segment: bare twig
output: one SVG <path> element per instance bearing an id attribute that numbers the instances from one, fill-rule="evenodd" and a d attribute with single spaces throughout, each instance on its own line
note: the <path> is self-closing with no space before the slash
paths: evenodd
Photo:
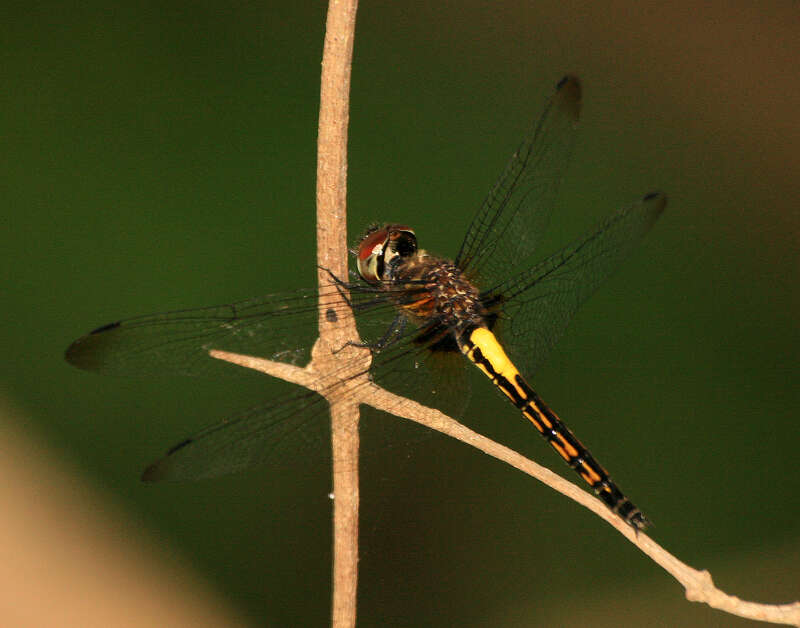
<path id="1" fill-rule="evenodd" d="M 322 63 L 318 136 L 317 175 L 317 244 L 318 280 L 320 287 L 328 278 L 325 268 L 339 277 L 347 277 L 346 209 L 347 139 L 350 80 L 357 0 L 330 0 L 328 11 Z M 358 520 L 359 498 L 358 464 L 351 464 L 339 469 L 343 460 L 358 460 L 358 405 L 330 397 L 332 426 L 334 521 L 332 624 L 336 628 L 355 627 L 358 553 Z M 320 338 L 309 367 L 318 372 L 330 371 L 335 360 L 346 356 L 335 356 L 328 348 L 346 346 L 347 341 L 358 341 L 353 315 L 328 318 L 321 307 L 319 324 Z M 348 347 L 348 352 L 358 351 L 353 347 Z"/>
<path id="2" fill-rule="evenodd" d="M 412 400 L 395 395 L 370 382 L 365 374 L 352 378 L 345 384 L 348 398 L 355 404 L 363 403 L 397 416 L 417 422 L 476 448 L 524 472 L 587 508 L 606 521 L 675 578 L 684 587 L 687 600 L 706 603 L 713 608 L 746 618 L 778 624 L 800 626 L 800 602 L 781 605 L 773 605 L 744 601 L 717 588 L 708 571 L 694 569 L 679 560 L 642 532 L 636 531 L 608 509 L 603 503 L 581 488 L 520 454 L 473 431 L 439 411 L 423 406 Z M 220 351 L 211 351 L 212 357 L 259 371 L 314 390 L 327 389 L 331 384 L 308 367 L 304 368 L 254 357 Z"/>

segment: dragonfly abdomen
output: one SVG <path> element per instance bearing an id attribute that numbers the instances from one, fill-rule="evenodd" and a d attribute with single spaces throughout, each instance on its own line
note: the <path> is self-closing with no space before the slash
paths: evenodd
<path id="1" fill-rule="evenodd" d="M 541 399 L 523 378 L 491 331 L 484 327 L 473 327 L 466 330 L 459 339 L 461 350 L 510 400 L 535 427 L 557 452 L 592 488 L 604 503 L 630 525 L 638 529 L 644 529 L 650 523 L 641 512 L 619 489 L 605 470 L 551 409 Z"/>

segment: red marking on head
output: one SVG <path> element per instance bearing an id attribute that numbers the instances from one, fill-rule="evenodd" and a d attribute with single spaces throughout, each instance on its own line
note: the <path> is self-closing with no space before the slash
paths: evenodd
<path id="1" fill-rule="evenodd" d="M 358 252 L 358 258 L 361 260 L 366 260 L 373 252 L 376 246 L 385 242 L 388 236 L 388 228 L 383 228 L 366 236 L 359 245 Z"/>

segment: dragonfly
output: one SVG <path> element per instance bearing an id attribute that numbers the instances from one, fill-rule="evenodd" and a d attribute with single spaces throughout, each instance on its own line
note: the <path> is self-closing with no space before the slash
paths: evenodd
<path id="1" fill-rule="evenodd" d="M 651 523 L 612 480 L 608 472 L 528 383 L 581 305 L 622 262 L 656 221 L 666 206 L 666 195 L 655 191 L 608 216 L 585 235 L 541 261 L 533 258 L 550 219 L 561 179 L 569 161 L 582 104 L 582 88 L 577 76 L 563 77 L 471 221 L 455 258 L 438 257 L 419 247 L 415 231 L 405 224 L 391 223 L 369 227 L 353 251 L 356 269 L 347 280 L 333 276 L 317 289 L 301 289 L 218 306 L 141 316 L 103 325 L 70 344 L 65 360 L 80 369 L 111 374 L 174 373 L 201 375 L 215 372 L 211 349 L 244 353 L 293 362 L 307 359 L 322 307 L 328 320 L 334 321 L 343 307 L 352 311 L 372 360 L 366 368 L 344 363 L 324 375 L 323 389 L 367 372 L 369 381 L 457 416 L 464 412 L 463 371 L 475 365 L 612 511 L 636 530 L 643 530 Z M 323 395 L 304 390 L 275 398 L 265 404 L 234 415 L 179 442 L 143 472 L 144 481 L 194 479 L 241 471 L 273 459 L 303 440 L 327 413 Z"/>

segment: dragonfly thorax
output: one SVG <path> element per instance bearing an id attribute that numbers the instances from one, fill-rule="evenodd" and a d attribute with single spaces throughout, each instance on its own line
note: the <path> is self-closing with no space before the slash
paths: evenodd
<path id="1" fill-rule="evenodd" d="M 439 325 L 455 331 L 459 331 L 471 326 L 485 326 L 486 311 L 481 301 L 478 289 L 467 279 L 456 265 L 448 260 L 429 255 L 423 250 L 419 250 L 416 255 L 403 259 L 393 266 L 391 279 L 386 288 L 390 291 L 396 291 L 399 296 L 398 305 L 407 313 L 420 322 L 435 320 Z"/>
<path id="2" fill-rule="evenodd" d="M 462 272 L 453 262 L 433 256 L 418 248 L 415 234 L 409 227 L 397 224 L 391 224 L 371 228 L 359 243 L 357 260 L 359 273 L 364 280 L 393 294 L 396 304 L 407 314 L 418 322 L 436 322 L 440 326 L 459 331 L 467 326 L 484 324 L 486 313 L 481 303 L 477 288 L 465 278 Z"/>

